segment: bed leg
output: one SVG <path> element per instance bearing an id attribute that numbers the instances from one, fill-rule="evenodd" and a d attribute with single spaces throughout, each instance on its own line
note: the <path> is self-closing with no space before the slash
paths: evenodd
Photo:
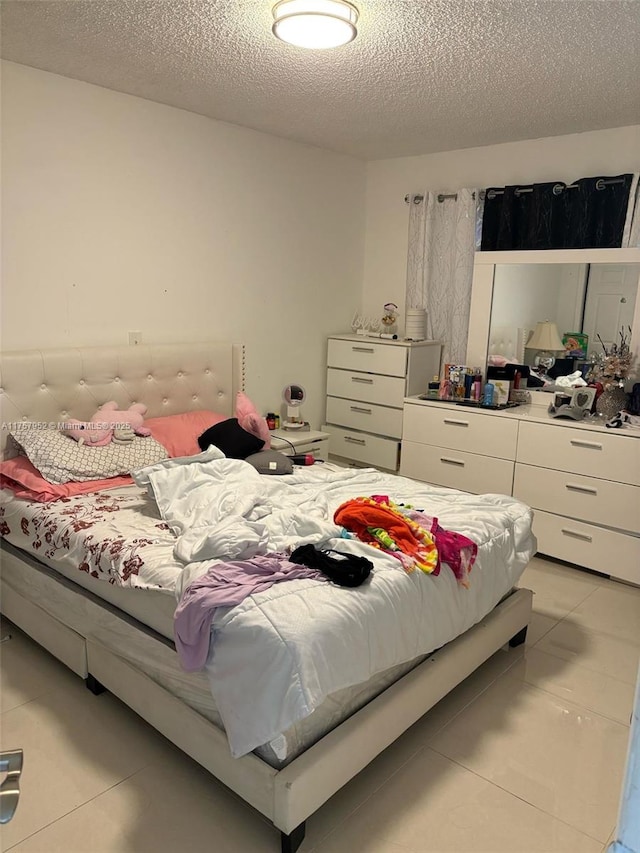
<path id="1" fill-rule="evenodd" d="M 105 691 L 106 689 L 93 675 L 89 673 L 86 678 L 85 683 L 86 687 L 95 695 L 99 695 Z"/>
<path id="2" fill-rule="evenodd" d="M 509 640 L 509 646 L 512 648 L 516 647 L 525 643 L 527 632 L 528 626 L 525 626 Z"/>
<path id="3" fill-rule="evenodd" d="M 305 836 L 306 824 L 304 821 L 288 835 L 281 831 L 281 853 L 296 853 L 302 842 Z"/>

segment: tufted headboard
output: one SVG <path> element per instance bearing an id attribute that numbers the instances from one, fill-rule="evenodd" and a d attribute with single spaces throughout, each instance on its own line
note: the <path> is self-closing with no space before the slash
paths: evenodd
<path id="1" fill-rule="evenodd" d="M 148 406 L 147 418 L 200 409 L 209 409 L 231 416 L 234 412 L 236 391 L 244 389 L 244 346 L 240 344 L 213 342 L 12 351 L 2 353 L 0 363 L 0 418 L 2 422 L 1 446 L 3 454 L 7 436 L 7 424 L 18 421 L 58 423 L 71 417 L 88 420 L 100 405 L 114 399 L 123 410 L 136 401 Z"/>
<path id="2" fill-rule="evenodd" d="M 501 355 L 520 364 L 524 364 L 526 342 L 531 331 L 524 328 L 508 327 L 497 327 L 490 330 L 490 337 L 488 351 L 488 355 Z"/>

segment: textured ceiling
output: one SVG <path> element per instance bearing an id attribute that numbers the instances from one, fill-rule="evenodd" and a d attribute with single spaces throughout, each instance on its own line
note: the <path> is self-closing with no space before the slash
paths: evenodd
<path id="1" fill-rule="evenodd" d="M 359 35 L 352 44 L 333 50 L 312 52 L 282 44 L 271 35 L 273 0 L 53 0 L 5 0 L 2 4 L 2 56 L 7 59 L 263 131 L 367 159 L 403 156 L 640 123 L 640 3 L 636 0 L 354 0 L 360 10 Z"/>

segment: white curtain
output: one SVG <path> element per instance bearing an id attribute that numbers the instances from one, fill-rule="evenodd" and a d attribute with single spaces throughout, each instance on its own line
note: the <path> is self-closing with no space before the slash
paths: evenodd
<path id="1" fill-rule="evenodd" d="M 466 353 L 475 244 L 476 216 L 476 200 L 479 196 L 479 190 L 467 188 L 457 191 L 456 198 L 451 197 L 438 201 L 437 193 L 425 193 L 422 201 L 418 203 L 415 196 L 409 199 L 410 207 L 406 296 L 406 308 L 424 308 L 427 312 L 427 335 L 429 339 L 443 341 L 443 363 L 464 364 Z"/>

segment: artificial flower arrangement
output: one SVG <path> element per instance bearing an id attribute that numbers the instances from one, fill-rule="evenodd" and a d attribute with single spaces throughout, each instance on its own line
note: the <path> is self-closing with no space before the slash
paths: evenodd
<path id="1" fill-rule="evenodd" d="M 598 334 L 597 336 L 604 351 L 595 355 L 593 363 L 587 377 L 588 381 L 592 383 L 600 383 L 605 390 L 624 386 L 624 381 L 630 376 L 633 367 L 634 355 L 629 348 L 631 328 L 628 327 L 629 339 L 623 328 L 620 332 L 620 342 L 615 342 L 607 348 Z"/>
<path id="2" fill-rule="evenodd" d="M 386 303 L 383 308 L 384 313 L 381 319 L 381 322 L 385 328 L 385 331 L 396 331 L 396 326 L 398 314 L 397 315 L 398 306 L 393 303 Z"/>

